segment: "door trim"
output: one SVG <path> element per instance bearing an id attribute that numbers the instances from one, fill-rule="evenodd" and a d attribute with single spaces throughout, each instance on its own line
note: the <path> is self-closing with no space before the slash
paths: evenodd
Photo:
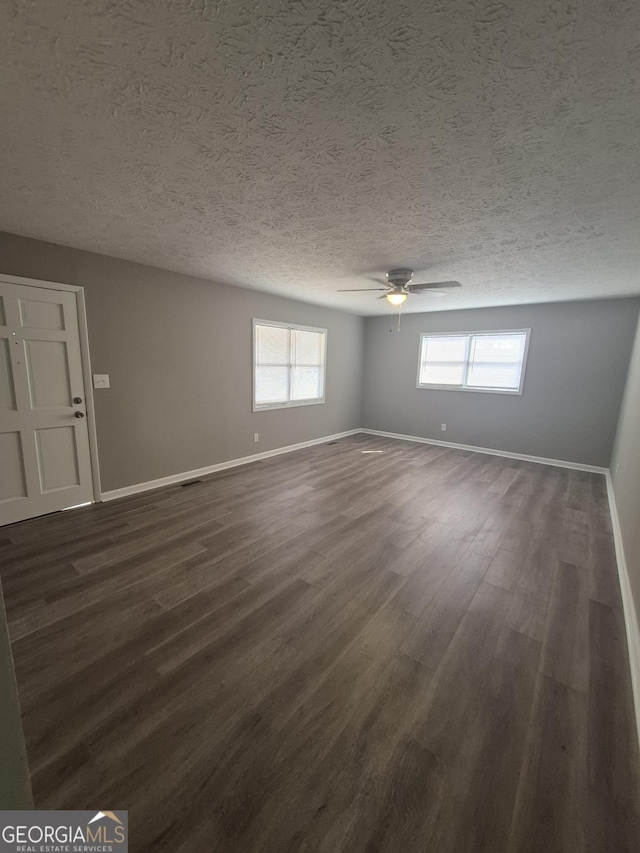
<path id="1" fill-rule="evenodd" d="M 91 474 L 92 478 L 92 490 L 95 503 L 102 500 L 101 492 L 98 447 L 92 383 L 91 365 L 84 288 L 79 286 L 9 275 L 0 272 L 0 280 L 6 283 L 75 293 L 76 301 L 81 358 L 86 405 Z"/>

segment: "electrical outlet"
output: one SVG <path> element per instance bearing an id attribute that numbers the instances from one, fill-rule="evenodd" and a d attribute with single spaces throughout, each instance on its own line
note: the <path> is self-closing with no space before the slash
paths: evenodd
<path id="1" fill-rule="evenodd" d="M 254 443 L 257 443 L 259 440 L 259 433 L 254 433 L 253 437 Z"/>
<path id="2" fill-rule="evenodd" d="M 444 423 L 442 424 L 441 425 L 441 431 L 446 431 L 447 427 L 448 426 Z"/>

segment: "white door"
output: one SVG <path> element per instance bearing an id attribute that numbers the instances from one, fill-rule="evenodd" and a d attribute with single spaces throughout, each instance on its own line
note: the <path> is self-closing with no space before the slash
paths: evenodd
<path id="1" fill-rule="evenodd" d="M 93 500 L 93 488 L 75 293 L 0 282 L 0 524 L 7 524 Z"/>

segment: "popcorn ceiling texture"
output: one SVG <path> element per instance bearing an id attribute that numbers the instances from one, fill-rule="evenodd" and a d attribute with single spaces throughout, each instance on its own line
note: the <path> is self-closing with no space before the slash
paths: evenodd
<path id="1" fill-rule="evenodd" d="M 336 294 L 337 287 L 373 287 L 367 279 L 395 266 L 414 267 L 417 281 L 456 278 L 465 286 L 445 299 L 412 296 L 405 310 L 426 310 L 640 293 L 640 156 L 640 5 L 634 0 L 393 0 L 250 0 L 46 0 L 4 0 L 0 17 L 2 36 L 0 98 L 2 121 L 0 229 L 238 285 L 265 289 L 362 313 L 387 313 L 388 305 L 371 294 Z"/>

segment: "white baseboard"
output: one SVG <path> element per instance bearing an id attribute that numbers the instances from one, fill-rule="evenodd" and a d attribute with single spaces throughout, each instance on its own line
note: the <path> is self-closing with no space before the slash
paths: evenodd
<path id="1" fill-rule="evenodd" d="M 101 501 L 108 501 L 171 485 L 230 468 L 247 464 L 267 458 L 361 433 L 446 447 L 450 448 L 482 453 L 584 471 L 605 474 L 609 469 L 560 460 L 514 453 L 488 448 L 460 444 L 439 440 L 364 428 L 359 428 L 302 442 L 239 458 L 145 482 L 101 493 Z"/>
<path id="2" fill-rule="evenodd" d="M 606 477 L 609 505 L 612 523 L 617 565 L 623 608 L 628 650 L 638 738 L 640 745 L 640 626 L 630 583 L 621 530 L 610 472 L 607 470 Z"/>
<path id="3" fill-rule="evenodd" d="M 363 428 L 358 431 L 367 434 L 421 443 L 436 445 L 454 449 L 458 449 L 492 455 L 499 456 L 548 465 L 595 473 L 606 474 L 609 469 L 602 467 L 589 465 L 550 458 L 541 457 L 509 452 L 500 450 L 456 443 L 421 437 Z"/>
<path id="4" fill-rule="evenodd" d="M 105 502 L 182 482 L 227 469 L 247 464 L 267 458 L 335 440 L 360 433 L 360 428 L 334 434 L 283 447 L 270 450 L 192 470 L 145 482 L 101 493 L 101 500 Z"/>

